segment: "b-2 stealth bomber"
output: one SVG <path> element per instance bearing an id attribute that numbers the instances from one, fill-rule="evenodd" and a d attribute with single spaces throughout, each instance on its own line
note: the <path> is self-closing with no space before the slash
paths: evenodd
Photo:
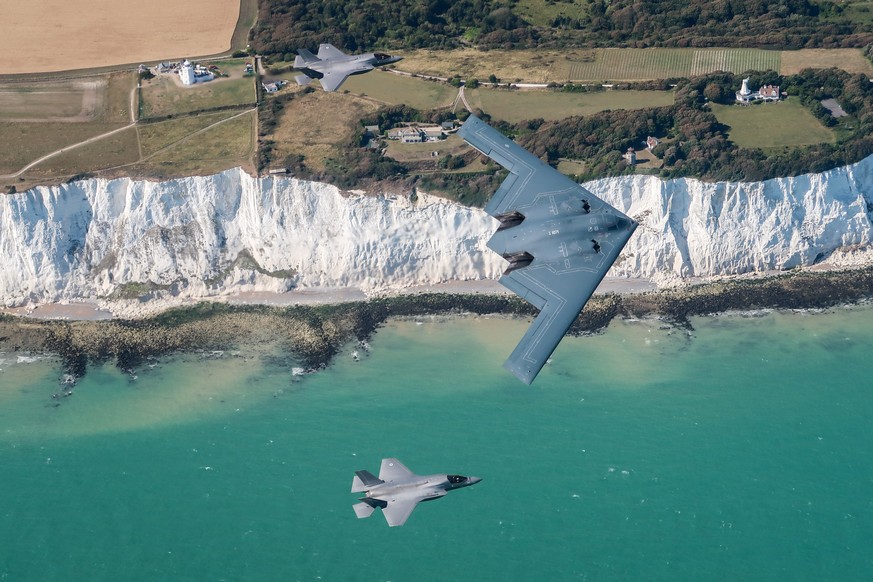
<path id="1" fill-rule="evenodd" d="M 484 210 L 501 223 L 486 246 L 509 260 L 509 266 L 498 281 L 541 311 L 503 366 L 528 385 L 533 381 L 579 314 L 637 227 L 637 223 L 471 114 L 458 132 L 465 141 L 510 172 Z"/>
<path id="2" fill-rule="evenodd" d="M 358 519 L 369 517 L 377 507 L 381 508 L 389 527 L 402 526 L 418 503 L 441 498 L 449 491 L 478 483 L 482 478 L 451 474 L 416 475 L 395 458 L 387 458 L 382 460 L 379 477 L 374 476 L 366 470 L 356 471 L 351 490 L 352 493 L 365 492 L 365 497 L 360 498 L 360 502 L 353 506 Z"/>
<path id="3" fill-rule="evenodd" d="M 315 78 L 319 79 L 324 91 L 336 91 L 349 75 L 361 74 L 373 70 L 376 66 L 381 66 L 399 61 L 402 57 L 381 53 L 367 53 L 359 55 L 347 55 L 330 44 L 320 44 L 317 56 L 305 49 L 297 50 L 298 54 L 295 58 L 294 68 L 305 73 L 294 78 L 299 85 L 307 85 Z"/>

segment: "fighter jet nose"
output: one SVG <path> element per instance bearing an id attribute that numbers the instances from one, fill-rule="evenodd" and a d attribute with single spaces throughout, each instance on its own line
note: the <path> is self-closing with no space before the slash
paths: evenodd
<path id="1" fill-rule="evenodd" d="M 469 484 L 471 485 L 479 483 L 482 479 L 483 478 L 475 477 L 469 477 Z"/>

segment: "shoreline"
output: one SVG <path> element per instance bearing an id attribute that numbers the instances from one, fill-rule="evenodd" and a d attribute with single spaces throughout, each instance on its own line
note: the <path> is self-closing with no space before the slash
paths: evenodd
<path id="1" fill-rule="evenodd" d="M 157 298 L 143 303 L 135 300 L 114 302 L 87 299 L 25 305 L 16 307 L 0 307 L 0 314 L 39 320 L 90 321 L 145 319 L 156 316 L 171 310 L 195 306 L 204 302 L 240 306 L 286 307 L 328 305 L 362 302 L 380 298 L 388 298 L 412 295 L 442 293 L 450 295 L 514 295 L 496 280 L 488 279 L 462 281 L 458 280 L 441 283 L 392 289 L 368 293 L 361 289 L 353 287 L 335 288 L 306 288 L 283 292 L 259 291 L 243 291 L 231 294 L 188 298 Z M 657 285 L 649 279 L 633 279 L 618 277 L 605 277 L 594 294 L 651 292 L 658 290 Z"/>
<path id="2" fill-rule="evenodd" d="M 91 364 L 113 361 L 120 368 L 132 373 L 149 359 L 182 352 L 234 349 L 238 346 L 274 342 L 312 371 L 328 366 L 336 354 L 352 341 L 367 341 L 389 318 L 433 315 L 494 314 L 532 318 L 537 310 L 511 293 L 472 292 L 468 281 L 433 291 L 434 286 L 400 294 L 338 303 L 317 302 L 323 295 L 310 296 L 311 303 L 296 302 L 281 305 L 247 304 L 243 301 L 264 298 L 256 295 L 239 298 L 240 303 L 203 301 L 191 306 L 177 307 L 143 319 L 64 320 L 0 314 L 0 353 L 50 353 L 60 357 L 67 380 L 83 376 Z M 613 319 L 657 317 L 670 325 L 691 329 L 690 317 L 704 315 L 772 309 L 821 309 L 873 299 L 873 267 L 846 271 L 795 271 L 764 277 L 745 277 L 667 289 L 632 289 L 628 283 L 607 285 L 594 295 L 569 331 L 576 335 L 602 332 Z"/>

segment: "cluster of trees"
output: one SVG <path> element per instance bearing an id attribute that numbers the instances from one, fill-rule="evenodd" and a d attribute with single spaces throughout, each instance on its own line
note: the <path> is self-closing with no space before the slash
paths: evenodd
<path id="1" fill-rule="evenodd" d="M 485 35 L 500 29 L 524 26 L 523 22 L 498 0 L 323 0 L 316 2 L 305 0 L 262 0 L 259 4 L 259 20 L 251 34 L 251 45 L 263 54 L 277 54 L 292 53 L 299 48 L 313 48 L 322 43 L 327 42 L 352 51 L 361 50 L 401 48 L 449 48 L 457 46 L 461 38 L 470 30 Z"/>
<path id="2" fill-rule="evenodd" d="M 567 38 L 594 45 L 619 45 L 635 47 L 662 46 L 713 46 L 768 47 L 786 49 L 813 47 L 863 46 L 873 38 L 873 27 L 864 23 L 837 22 L 831 18 L 842 10 L 836 2 L 805 0 L 698 0 L 692 3 L 685 0 L 662 0 L 655 2 L 640 2 L 636 0 L 592 0 L 586 15 L 578 19 L 560 18 L 552 23 L 555 33 L 548 36 L 550 41 L 565 42 Z"/>
<path id="3" fill-rule="evenodd" d="M 290 59 L 298 48 L 314 48 L 320 43 L 329 42 L 349 50 L 432 48 L 453 48 L 465 40 L 486 48 L 613 46 L 644 47 L 657 46 L 680 47 L 716 46 L 791 49 L 807 47 L 862 47 L 873 42 L 873 24 L 837 18 L 842 8 L 839 3 L 822 0 L 663 0 L 649 2 L 634 0 L 593 0 L 578 17 L 559 16 L 547 27 L 534 27 L 515 13 L 513 0 L 292 0 L 261 0 L 258 22 L 251 34 L 251 44 L 260 53 Z"/>
<path id="4" fill-rule="evenodd" d="M 827 125 L 837 125 L 831 113 L 819 103 L 829 97 L 835 98 L 850 116 L 839 127 L 837 143 L 792 148 L 780 153 L 764 152 L 760 149 L 739 147 L 728 139 L 727 130 L 708 109 L 709 101 L 731 103 L 742 77 L 727 73 L 718 73 L 681 82 L 677 88 L 676 102 L 673 106 L 631 111 L 607 111 L 593 116 L 575 117 L 549 122 L 535 120 L 519 123 L 508 133 L 515 132 L 520 143 L 551 164 L 562 158 L 585 160 L 590 163 L 585 173 L 576 177 L 580 180 L 631 172 L 620 155 L 629 147 L 638 148 L 648 135 L 667 140 L 653 150 L 664 162 L 662 177 L 696 177 L 709 180 L 758 180 L 823 171 L 858 161 L 873 153 L 873 86 L 865 75 L 852 75 L 836 69 L 810 70 L 783 79 L 773 72 L 751 73 L 750 85 L 777 84 L 794 98 L 798 98 Z"/>

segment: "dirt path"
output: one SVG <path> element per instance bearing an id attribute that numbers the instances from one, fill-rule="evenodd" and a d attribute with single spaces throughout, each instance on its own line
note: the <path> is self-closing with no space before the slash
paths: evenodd
<path id="1" fill-rule="evenodd" d="M 65 147 L 45 155 L 31 162 L 14 174 L 0 175 L 0 179 L 17 178 L 31 168 L 53 157 L 74 149 L 111 136 L 115 134 L 137 126 L 137 121 L 133 120 L 130 124 Z M 208 130 L 220 124 L 231 120 L 256 110 L 256 108 L 251 108 L 216 122 L 185 136 L 148 156 L 143 157 L 140 150 L 139 159 L 135 162 L 102 169 L 100 171 L 112 170 L 140 163 L 149 159 L 181 142 L 203 133 Z M 131 117 L 135 119 L 135 89 L 131 92 Z"/>

